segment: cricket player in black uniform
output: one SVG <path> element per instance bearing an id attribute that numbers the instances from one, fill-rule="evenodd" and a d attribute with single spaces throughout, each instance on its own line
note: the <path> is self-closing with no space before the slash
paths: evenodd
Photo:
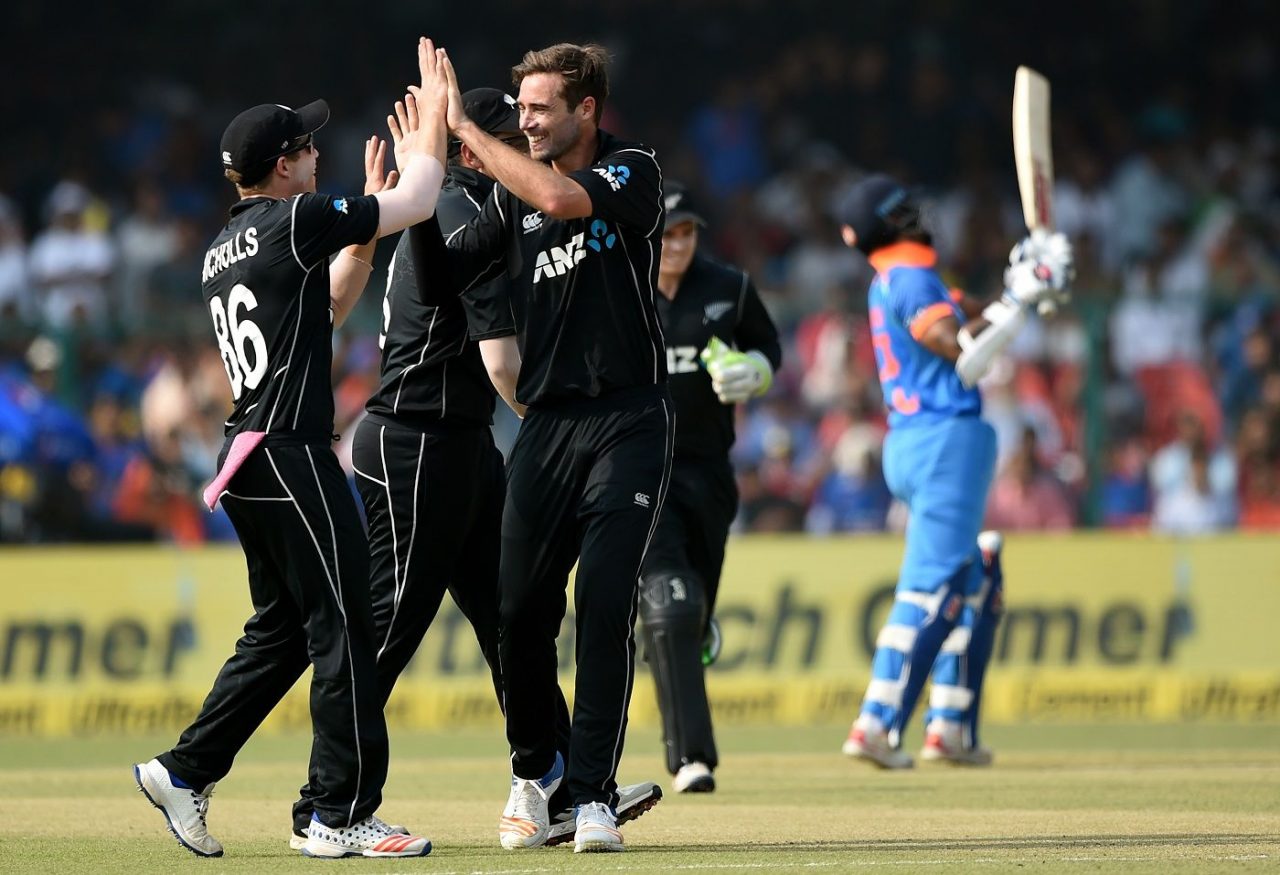
<path id="1" fill-rule="evenodd" d="M 718 763 L 705 684 L 705 662 L 711 659 L 712 620 L 729 529 L 737 511 L 738 493 L 728 453 L 734 441 L 734 405 L 767 391 L 782 356 L 777 331 L 749 276 L 698 251 L 699 229 L 706 222 L 685 186 L 669 179 L 664 186 L 666 218 L 659 275 L 658 311 L 666 340 L 667 364 L 677 423 L 672 479 L 643 569 L 640 606 L 645 656 L 653 675 L 662 719 L 667 762 L 676 792 L 711 792 L 715 787 L 713 772 Z"/>
<path id="2" fill-rule="evenodd" d="M 381 381 L 354 436 L 353 462 L 368 524 L 379 695 L 384 706 L 435 617 L 447 589 L 473 627 L 501 702 L 497 649 L 497 588 L 501 517 L 505 491 L 503 459 L 489 430 L 496 400 L 490 377 L 512 395 L 517 364 L 491 376 L 485 362 L 510 362 L 516 335 L 503 278 L 436 306 L 424 303 L 419 285 L 451 282 L 446 263 L 415 264 L 413 236 L 453 231 L 476 215 L 494 185 L 472 153 L 457 140 L 450 140 L 448 173 L 432 220 L 413 226 L 400 240 L 391 263 L 383 306 Z M 485 131 L 518 148 L 527 149 L 513 98 L 494 88 L 478 88 L 463 96 L 467 112 Z M 293 847 L 302 847 L 313 812 L 306 787 L 294 809 Z M 568 751 L 569 714 L 562 696 L 557 704 L 562 752 Z"/>
<path id="3" fill-rule="evenodd" d="M 206 816 L 213 785 L 227 774 L 238 751 L 307 667 L 312 664 L 311 708 L 314 734 L 310 776 L 314 814 L 302 852 L 309 856 L 422 856 L 431 850 L 426 838 L 392 832 L 376 815 L 387 770 L 387 738 L 375 668 L 376 645 L 368 585 L 368 549 L 356 507 L 330 445 L 334 411 L 331 387 L 331 337 L 368 283 L 367 257 L 376 239 L 424 220 L 433 213 L 444 172 L 447 84 L 435 45 L 423 38 L 417 46 L 421 86 L 402 133 L 402 170 L 397 187 L 357 198 L 315 194 L 316 148 L 312 138 L 330 114 L 323 100 L 295 110 L 267 103 L 245 111 L 233 120 L 222 137 L 222 162 L 241 197 L 203 262 L 203 292 L 235 400 L 217 476 L 204 496 L 211 505 L 221 499 L 245 550 L 254 612 L 198 715 L 173 749 L 133 769 L 139 788 L 162 813 L 181 844 L 201 856 L 221 856 L 223 846 L 207 832 Z M 381 188 L 382 145 L 366 143 L 367 189 Z"/>
<path id="4" fill-rule="evenodd" d="M 551 828 L 548 801 L 567 773 L 557 748 L 554 715 L 558 692 L 555 640 L 565 611 L 568 572 L 578 560 L 575 588 L 577 673 L 567 783 L 576 810 L 575 851 L 623 850 L 616 820 L 617 778 L 632 684 L 639 572 L 667 486 L 673 423 L 666 383 L 665 351 L 654 304 L 663 220 L 661 170 L 652 148 L 614 138 L 597 127 L 608 89 L 605 52 L 600 47 L 562 44 L 528 54 L 513 70 L 522 127 L 531 148 L 527 156 L 488 135 L 466 115 L 456 82 L 450 93 L 450 130 L 479 157 L 497 184 L 478 216 L 447 239 L 462 290 L 505 273 L 522 359 L 515 400 L 529 408 L 509 461 L 500 558 L 499 650 L 514 777 L 498 833 L 504 848 L 536 847 L 546 842 Z"/>

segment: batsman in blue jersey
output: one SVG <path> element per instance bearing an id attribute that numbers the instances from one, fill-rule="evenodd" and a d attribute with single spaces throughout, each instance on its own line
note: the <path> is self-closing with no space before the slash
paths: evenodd
<path id="1" fill-rule="evenodd" d="M 838 217 L 845 242 L 865 254 L 876 272 L 868 297 L 870 326 L 889 425 L 883 452 L 884 475 L 893 494 L 910 508 L 905 552 L 890 614 L 877 639 L 870 681 L 858 716 L 845 743 L 843 752 L 887 768 L 910 768 L 913 759 L 901 749 L 902 732 L 930 675 L 932 679 L 922 759 L 973 765 L 989 764 L 992 753 L 977 743 L 977 722 L 982 683 L 1001 609 L 1000 535 L 980 530 L 996 458 L 995 431 L 981 419 L 981 398 L 975 384 L 1024 324 L 1029 310 L 1044 301 L 1062 301 L 1072 269 L 1071 246 L 1061 234 L 1035 233 L 1013 248 L 1002 297 L 970 319 L 936 271 L 936 254 L 908 190 L 889 177 L 875 174 L 858 183 L 841 204 Z"/>

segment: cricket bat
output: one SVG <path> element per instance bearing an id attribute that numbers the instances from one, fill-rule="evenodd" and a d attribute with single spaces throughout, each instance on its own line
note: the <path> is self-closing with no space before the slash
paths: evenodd
<path id="1" fill-rule="evenodd" d="M 1015 162 L 1025 223 L 1028 230 L 1043 229 L 1051 232 L 1054 227 L 1053 192 L 1054 177 L 1050 131 L 1050 88 L 1048 80 L 1038 72 L 1026 66 L 1018 66 L 1015 77 L 1012 116 L 1012 128 Z M 1057 303 L 1047 300 L 1040 303 L 1038 309 L 1041 315 L 1048 316 L 1056 313 Z"/>

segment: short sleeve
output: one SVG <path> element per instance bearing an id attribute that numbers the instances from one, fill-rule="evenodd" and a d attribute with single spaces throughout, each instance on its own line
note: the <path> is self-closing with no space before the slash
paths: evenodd
<path id="1" fill-rule="evenodd" d="M 379 204 L 373 196 L 340 197 L 323 194 L 306 193 L 294 198 L 291 215 L 291 244 L 295 257 L 303 268 L 307 269 L 347 246 L 364 244 L 375 238 L 379 223 Z"/>
<path id="2" fill-rule="evenodd" d="M 891 272 L 888 285 L 888 305 L 896 319 L 908 329 L 914 339 L 919 340 L 932 325 L 945 317 L 953 317 L 963 322 L 963 316 L 945 285 L 932 271 L 912 268 L 899 268 Z"/>
<path id="3" fill-rule="evenodd" d="M 482 285 L 462 295 L 461 302 L 467 317 L 469 340 L 478 341 L 515 335 L 516 331 L 510 300 L 508 282 L 504 276 Z"/>
<path id="4" fill-rule="evenodd" d="M 654 153 L 647 149 L 634 147 L 614 150 L 593 166 L 568 174 L 587 191 L 592 203 L 592 215 L 627 227 L 645 236 L 653 235 L 660 230 L 663 211 L 661 188 L 661 170 Z"/>

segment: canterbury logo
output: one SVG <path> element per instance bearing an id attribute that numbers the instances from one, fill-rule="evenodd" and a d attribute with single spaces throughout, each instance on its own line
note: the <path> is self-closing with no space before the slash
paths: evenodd
<path id="1" fill-rule="evenodd" d="M 650 508 L 650 497 L 646 494 L 637 492 L 634 497 L 634 503 L 638 506 L 645 508 Z"/>
<path id="2" fill-rule="evenodd" d="M 541 212 L 534 212 L 523 216 L 522 221 L 523 233 L 527 234 L 540 228 L 543 222 L 543 216 Z"/>

